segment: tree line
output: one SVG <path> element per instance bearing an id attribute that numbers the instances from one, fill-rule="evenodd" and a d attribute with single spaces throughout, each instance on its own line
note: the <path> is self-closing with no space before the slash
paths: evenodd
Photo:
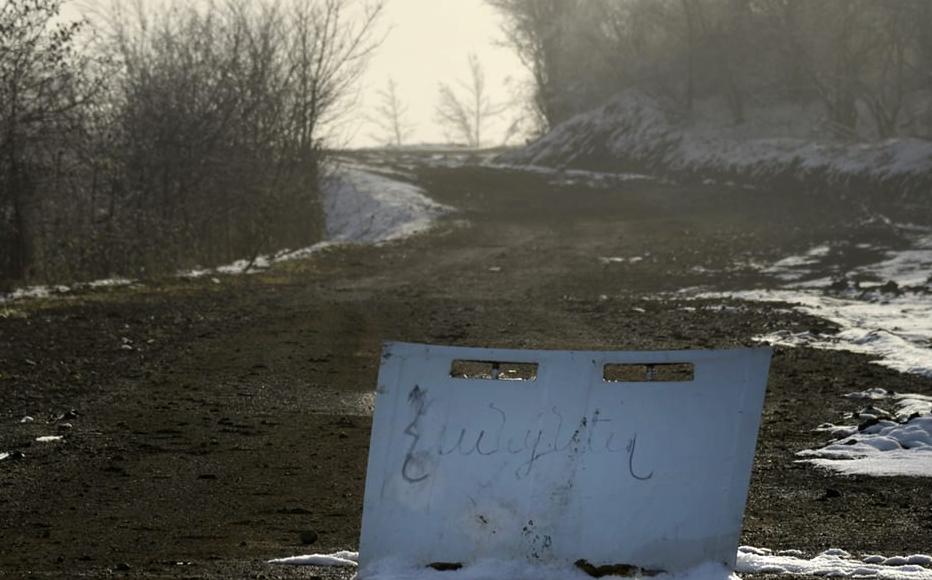
<path id="1" fill-rule="evenodd" d="M 752 109 L 782 103 L 818 103 L 824 113 L 823 133 L 846 139 L 879 139 L 901 136 L 932 138 L 932 1 L 918 0 L 486 0 L 505 17 L 504 33 L 533 76 L 533 113 L 544 130 L 625 90 L 634 89 L 656 96 L 685 121 L 692 119 L 699 99 L 715 98 L 726 104 L 733 123 L 744 123 Z"/>
<path id="2" fill-rule="evenodd" d="M 276 2 L 173 3 L 160 8 L 117 2 L 91 20 L 69 22 L 61 16 L 61 0 L 5 0 L 0 7 L 0 285 L 25 280 L 83 279 L 115 274 L 145 276 L 201 264 L 215 264 L 286 247 L 298 247 L 318 240 L 324 226 L 318 197 L 325 130 L 342 111 L 376 41 L 372 33 L 382 5 L 339 0 L 283 0 Z"/>

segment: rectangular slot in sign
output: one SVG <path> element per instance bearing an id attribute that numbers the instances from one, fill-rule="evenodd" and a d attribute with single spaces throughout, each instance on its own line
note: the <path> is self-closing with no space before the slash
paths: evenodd
<path id="1" fill-rule="evenodd" d="M 692 363 L 664 363 L 662 364 L 606 364 L 603 369 L 603 381 L 608 382 L 688 382 L 694 380 L 694 367 Z"/>
<path id="2" fill-rule="evenodd" d="M 464 360 L 457 359 L 451 363 L 450 376 L 454 378 L 467 379 L 530 381 L 536 380 L 537 376 L 538 364 L 534 363 Z"/>

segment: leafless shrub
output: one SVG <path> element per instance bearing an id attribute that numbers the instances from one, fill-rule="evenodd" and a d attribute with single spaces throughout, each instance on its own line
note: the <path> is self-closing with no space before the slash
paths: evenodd
<path id="1" fill-rule="evenodd" d="M 372 32 L 382 4 L 325 0 L 293 0 L 263 3 L 230 0 L 222 4 L 194 5 L 180 2 L 148 10 L 142 2 L 113 4 L 93 47 L 77 47 L 78 25 L 56 25 L 60 0 L 10 0 L 0 8 L 0 121 L 2 125 L 0 173 L 0 279 L 85 277 L 114 273 L 141 275 L 169 271 L 179 267 L 220 262 L 317 241 L 323 230 L 317 192 L 324 131 L 347 107 L 347 99 L 377 41 Z"/>

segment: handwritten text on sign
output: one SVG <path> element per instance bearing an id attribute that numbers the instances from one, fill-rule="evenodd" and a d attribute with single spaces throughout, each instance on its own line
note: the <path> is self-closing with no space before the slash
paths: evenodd
<path id="1" fill-rule="evenodd" d="M 623 352 L 482 349 L 391 343 L 383 351 L 372 430 L 360 547 L 360 579 L 372 578 L 381 563 L 398 559 L 418 569 L 436 562 L 468 565 L 484 560 L 531 560 L 570 566 L 580 559 L 597 564 L 626 564 L 646 570 L 684 571 L 708 561 L 734 566 L 771 354 L 766 348 L 717 351 Z"/>
<path id="2" fill-rule="evenodd" d="M 602 409 L 596 408 L 591 414 L 568 422 L 555 405 L 545 414 L 540 412 L 531 423 L 516 424 L 509 420 L 508 412 L 490 402 L 487 407 L 491 419 L 479 417 L 474 423 L 481 425 L 496 424 L 492 429 L 451 428 L 445 423 L 438 434 L 422 433 L 422 422 L 429 409 L 428 390 L 415 386 L 407 396 L 413 412 L 413 418 L 403 431 L 410 440 L 401 469 L 401 476 L 409 483 L 422 482 L 430 477 L 430 462 L 424 460 L 432 453 L 442 457 L 454 454 L 461 456 L 493 456 L 507 453 L 522 460 L 515 470 L 515 478 L 521 479 L 530 475 L 539 460 L 556 453 L 623 454 L 627 456 L 628 473 L 635 479 L 643 481 L 653 478 L 653 471 L 645 472 L 636 470 L 635 461 L 638 433 L 632 433 L 625 440 L 613 427 L 617 424 L 613 417 L 603 415 Z"/>

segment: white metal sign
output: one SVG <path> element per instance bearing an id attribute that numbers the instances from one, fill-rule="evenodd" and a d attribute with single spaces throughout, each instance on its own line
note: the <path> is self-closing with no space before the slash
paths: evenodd
<path id="1" fill-rule="evenodd" d="M 636 570 L 678 572 L 711 560 L 734 568 L 771 353 L 769 349 L 654 352 L 581 352 L 480 349 L 389 343 L 384 348 L 379 378 L 366 485 L 360 554 L 360 578 L 373 565 L 390 558 L 417 566 L 465 566 L 483 559 L 523 559 L 596 566 L 627 566 Z"/>

